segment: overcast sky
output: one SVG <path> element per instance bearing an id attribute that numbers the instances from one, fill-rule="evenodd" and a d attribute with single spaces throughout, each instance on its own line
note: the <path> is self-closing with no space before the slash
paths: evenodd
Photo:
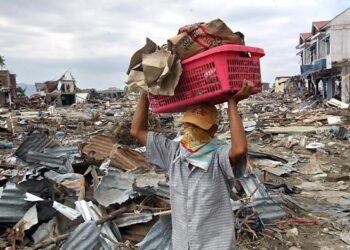
<path id="1" fill-rule="evenodd" d="M 149 37 L 159 45 L 166 43 L 167 39 L 175 35 L 181 26 L 201 21 L 206 22 L 219 17 L 234 31 L 242 31 L 245 35 L 247 45 L 264 48 L 266 55 L 262 60 L 262 81 L 272 82 L 276 76 L 299 74 L 299 59 L 296 55 L 296 48 L 300 32 L 310 32 L 312 21 L 331 19 L 350 6 L 349 0 L 279 0 L 238 0 L 177 0 L 167 1 L 155 0 L 140 1 L 127 0 L 123 1 L 87 0 L 0 0 L 0 54 L 5 57 L 8 69 L 17 74 L 17 81 L 31 84 L 42 81 L 57 79 L 68 69 L 74 74 L 79 88 L 94 88 L 123 87 L 127 78 L 126 71 L 131 55 L 145 43 L 145 38 Z"/>

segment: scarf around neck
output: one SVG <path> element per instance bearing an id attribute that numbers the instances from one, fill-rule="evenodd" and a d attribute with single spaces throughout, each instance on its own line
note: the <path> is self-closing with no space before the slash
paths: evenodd
<path id="1" fill-rule="evenodd" d="M 214 137 L 211 141 L 205 144 L 199 145 L 196 148 L 188 149 L 180 142 L 180 156 L 182 160 L 186 160 L 187 162 L 191 164 L 195 167 L 199 167 L 205 171 L 207 171 L 209 167 L 215 152 L 219 146 L 226 144 L 226 142 L 218 139 Z"/>

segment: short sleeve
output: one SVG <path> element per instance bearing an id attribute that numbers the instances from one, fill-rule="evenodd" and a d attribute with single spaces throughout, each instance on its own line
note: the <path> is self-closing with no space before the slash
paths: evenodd
<path id="1" fill-rule="evenodd" d="M 146 146 L 146 160 L 150 163 L 164 169 L 168 170 L 172 162 L 175 158 L 175 153 L 179 146 L 179 143 L 171 140 L 167 138 L 163 135 L 158 133 L 152 132 L 148 132 Z"/>
<path id="2" fill-rule="evenodd" d="M 217 149 L 217 152 L 216 157 L 218 158 L 218 162 L 219 166 L 224 173 L 224 174 L 227 179 L 227 180 L 238 179 L 244 175 L 246 168 L 246 159 L 244 156 L 237 164 L 233 165 L 232 166 L 229 157 L 229 152 L 231 148 L 231 145 L 223 145 Z"/>

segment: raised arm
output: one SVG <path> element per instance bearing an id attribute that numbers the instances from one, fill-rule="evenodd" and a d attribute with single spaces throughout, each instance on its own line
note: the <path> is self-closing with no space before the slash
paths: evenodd
<path id="1" fill-rule="evenodd" d="M 247 150 L 247 142 L 245 133 L 243 125 L 237 108 L 238 102 L 249 97 L 252 89 L 253 83 L 248 81 L 244 81 L 242 89 L 233 96 L 229 98 L 228 103 L 228 112 L 230 124 L 231 140 L 231 145 L 232 145 L 229 156 L 231 164 L 233 165 L 239 162 L 242 158 L 246 156 Z"/>
<path id="2" fill-rule="evenodd" d="M 149 103 L 148 99 L 147 94 L 143 93 L 140 97 L 133 118 L 131 128 L 131 135 L 137 139 L 141 144 L 145 146 L 147 141 L 148 129 L 148 115 Z"/>

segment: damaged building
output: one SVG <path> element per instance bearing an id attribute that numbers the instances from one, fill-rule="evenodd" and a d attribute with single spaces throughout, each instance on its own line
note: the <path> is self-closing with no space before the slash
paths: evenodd
<path id="1" fill-rule="evenodd" d="M 45 103 L 50 104 L 55 104 L 61 106 L 71 105 L 75 103 L 85 102 L 80 99 L 84 99 L 88 98 L 89 93 L 84 93 L 76 86 L 76 82 L 71 72 L 67 71 L 58 80 L 41 82 L 39 83 L 35 83 L 36 90 L 42 95 L 45 100 Z"/>
<path id="2" fill-rule="evenodd" d="M 9 72 L 9 70 L 0 70 L 0 106 L 6 106 L 10 105 L 13 101 L 14 98 L 16 98 L 16 89 L 17 85 L 16 80 L 16 75 Z"/>
<path id="3" fill-rule="evenodd" d="M 274 91 L 277 93 L 284 93 L 284 92 L 286 88 L 286 84 L 288 80 L 289 78 L 290 80 L 290 76 L 278 76 L 276 77 L 275 78 L 274 87 Z"/>
<path id="4" fill-rule="evenodd" d="M 350 103 L 350 82 L 349 78 L 350 74 L 350 47 L 348 41 L 350 37 L 350 7 L 331 20 L 323 21 L 316 21 L 312 23 L 311 32 L 305 32 L 300 34 L 299 40 L 299 44 L 296 48 L 300 51 L 296 54 L 299 55 L 301 60 L 301 74 L 297 85 L 304 85 L 311 94 L 325 98 L 330 99 L 335 97 L 346 103 Z"/>
<path id="5" fill-rule="evenodd" d="M 102 99 L 116 99 L 123 98 L 125 95 L 125 91 L 114 87 L 109 88 L 104 90 L 98 90 L 96 91 L 97 95 L 97 98 Z"/>

